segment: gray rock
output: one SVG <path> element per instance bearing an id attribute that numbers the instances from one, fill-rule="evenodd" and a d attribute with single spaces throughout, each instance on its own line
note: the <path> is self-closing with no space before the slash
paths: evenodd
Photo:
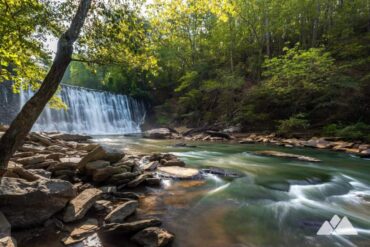
<path id="1" fill-rule="evenodd" d="M 75 196 L 75 192 L 71 183 L 62 180 L 50 179 L 52 180 L 42 179 L 32 182 L 28 182 L 22 179 L 10 178 L 3 177 L 1 181 L 0 188 L 0 209 L 14 228 L 19 228 L 30 227 L 36 225 L 41 224 L 53 215 L 64 208 L 68 201 Z"/>
<path id="2" fill-rule="evenodd" d="M 72 222 L 83 218 L 87 212 L 94 204 L 102 193 L 102 191 L 98 189 L 94 188 L 90 188 L 85 190 L 77 196 L 77 197 L 70 201 L 66 209 L 63 217 L 63 221 L 66 222 Z"/>
<path id="3" fill-rule="evenodd" d="M 134 235 L 131 239 L 133 241 L 143 247 L 164 247 L 169 245 L 174 239 L 174 235 L 162 228 L 156 227 L 148 227 L 150 228 L 146 228 L 139 232 Z"/>
<path id="4" fill-rule="evenodd" d="M 135 213 L 136 210 L 138 206 L 138 202 L 133 200 L 124 203 L 116 208 L 106 216 L 104 220 L 108 223 L 122 223 L 126 218 L 134 213 Z"/>

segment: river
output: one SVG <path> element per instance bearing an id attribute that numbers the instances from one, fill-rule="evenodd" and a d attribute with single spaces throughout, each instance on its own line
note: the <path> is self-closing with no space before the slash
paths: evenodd
<path id="1" fill-rule="evenodd" d="M 240 172 L 245 176 L 234 179 L 225 179 L 212 175 L 207 176 L 204 181 L 178 181 L 164 180 L 161 189 L 151 189 L 149 195 L 141 201 L 141 212 L 159 217 L 164 223 L 164 227 L 176 234 L 175 247 L 254 247 L 287 246 L 370 246 L 370 161 L 339 152 L 301 148 L 288 148 L 258 144 L 190 143 L 198 147 L 173 147 L 177 140 L 154 140 L 114 136 L 110 137 L 95 137 L 96 142 L 133 153 L 170 152 L 180 157 L 190 167 L 201 168 L 213 166 Z M 330 221 L 335 214 L 341 217 L 347 216 L 359 235 L 349 236 L 334 234 L 326 236 L 315 235 L 325 220 Z M 278 158 L 257 156 L 253 152 L 262 150 L 274 150 L 310 156 L 321 159 L 322 163 L 311 163 Z"/>

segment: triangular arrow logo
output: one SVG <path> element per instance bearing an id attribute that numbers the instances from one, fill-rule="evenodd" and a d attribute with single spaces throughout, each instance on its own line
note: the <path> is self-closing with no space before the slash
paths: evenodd
<path id="1" fill-rule="evenodd" d="M 357 231 L 353 226 L 347 217 L 345 216 L 341 219 L 336 215 L 334 215 L 330 221 L 331 222 L 325 221 L 320 228 L 317 233 L 317 235 L 358 235 Z"/>

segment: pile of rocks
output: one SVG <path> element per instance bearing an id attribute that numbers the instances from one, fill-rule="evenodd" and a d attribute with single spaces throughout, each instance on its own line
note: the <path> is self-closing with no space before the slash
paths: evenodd
<path id="1" fill-rule="evenodd" d="M 340 151 L 348 153 L 357 155 L 364 158 L 370 158 L 370 144 L 363 143 L 359 141 L 355 142 L 350 142 L 339 140 L 336 138 L 314 137 L 308 140 L 304 139 L 291 138 L 289 139 L 279 137 L 273 134 L 265 135 L 250 134 L 242 138 L 239 142 L 243 144 L 252 143 L 262 143 L 271 144 L 288 147 L 307 147 L 321 149 L 327 149 L 336 151 Z"/>
<path id="2" fill-rule="evenodd" d="M 29 229 L 33 227 L 52 223 L 60 228 L 64 228 L 63 244 L 68 245 L 83 241 L 93 234 L 124 234 L 126 238 L 140 246 L 165 246 L 173 240 L 173 234 L 159 227 L 161 223 L 157 218 L 139 219 L 134 216 L 139 204 L 139 198 L 144 195 L 133 192 L 137 187 L 154 186 L 160 186 L 162 177 L 189 179 L 199 177 L 199 171 L 195 169 L 185 168 L 185 164 L 175 156 L 170 154 L 138 155 L 126 155 L 121 152 L 106 149 L 98 144 L 90 142 L 88 136 L 74 135 L 55 133 L 30 133 L 23 145 L 12 157 L 7 171 L 1 180 L 0 189 L 0 246 L 16 246 L 10 235 L 10 230 Z M 91 216 L 92 212 L 98 212 L 100 217 Z"/>
<path id="3" fill-rule="evenodd" d="M 181 139 L 187 141 L 205 141 L 238 142 L 242 144 L 257 143 L 262 143 L 288 147 L 306 147 L 331 150 L 344 152 L 357 155 L 363 158 L 370 158 L 370 144 L 359 141 L 352 142 L 344 141 L 334 137 L 313 137 L 309 139 L 287 138 L 280 137 L 274 134 L 270 134 L 268 135 L 252 133 L 248 134 L 236 133 L 228 129 L 221 131 L 209 130 L 205 129 L 200 131 L 196 129 L 188 129 L 184 132 L 178 132 L 169 128 L 160 128 L 146 131 L 144 134 L 144 138 L 161 139 Z M 192 147 L 182 143 L 180 143 L 175 145 L 175 147 Z"/>

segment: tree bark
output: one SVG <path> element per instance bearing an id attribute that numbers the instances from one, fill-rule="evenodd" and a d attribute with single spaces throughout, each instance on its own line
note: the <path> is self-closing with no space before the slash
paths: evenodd
<path id="1" fill-rule="evenodd" d="M 73 45 L 80 33 L 81 29 L 84 24 L 88 11 L 91 5 L 91 0 L 81 0 L 76 13 L 67 31 L 62 34 L 58 42 L 57 52 L 51 67 L 43 81 L 43 82 L 40 88 L 30 100 L 25 104 L 20 112 L 12 122 L 9 128 L 0 140 L 0 176 L 3 174 L 11 157 L 18 148 L 23 144 L 24 140 L 41 113 L 48 102 L 56 92 L 64 74 L 72 58 L 73 49 Z"/>

